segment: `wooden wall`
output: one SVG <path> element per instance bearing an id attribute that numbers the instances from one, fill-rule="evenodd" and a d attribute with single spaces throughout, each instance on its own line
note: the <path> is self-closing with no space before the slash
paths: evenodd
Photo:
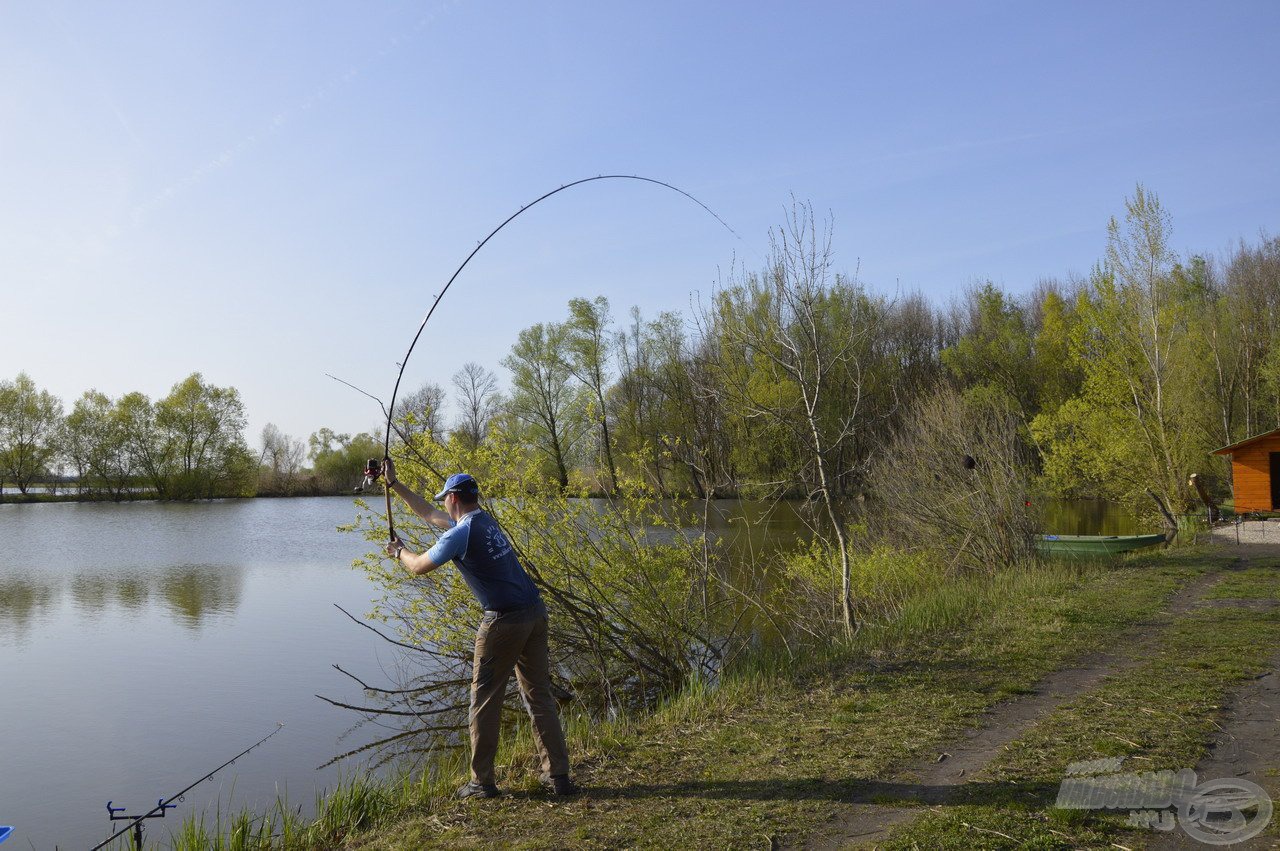
<path id="1" fill-rule="evenodd" d="M 1280 506 L 1273 506 L 1271 500 L 1270 469 L 1270 452 L 1280 452 L 1280 435 L 1263 438 L 1240 448 L 1232 453 L 1233 488 L 1236 512 L 1280 510 Z"/>

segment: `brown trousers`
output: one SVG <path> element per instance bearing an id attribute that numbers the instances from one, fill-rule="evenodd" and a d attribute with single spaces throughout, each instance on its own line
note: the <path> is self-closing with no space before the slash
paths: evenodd
<path id="1" fill-rule="evenodd" d="M 548 623 L 545 608 L 539 605 L 530 609 L 504 614 L 486 612 L 477 631 L 475 643 L 469 724 L 472 751 L 471 778 L 474 783 L 494 784 L 494 763 L 500 736 L 501 712 L 511 672 L 515 670 L 519 690 L 532 721 L 533 733 L 541 754 L 543 772 L 555 776 L 569 773 L 569 759 L 555 699 L 552 693 L 549 668 Z"/>

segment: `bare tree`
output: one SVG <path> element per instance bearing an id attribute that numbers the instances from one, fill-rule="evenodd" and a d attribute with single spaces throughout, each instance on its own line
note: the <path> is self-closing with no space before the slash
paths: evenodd
<path id="1" fill-rule="evenodd" d="M 778 486 L 799 485 L 809 498 L 817 501 L 826 517 L 841 568 L 841 612 L 847 632 L 855 630 L 849 550 L 840 481 L 844 473 L 837 459 L 848 458 L 846 450 L 864 421 L 864 368 L 867 303 L 857 288 L 838 278 L 832 271 L 831 229 L 828 223 L 819 232 L 810 204 L 795 204 L 783 226 L 771 233 L 771 253 L 764 276 L 749 276 L 744 282 L 717 293 L 714 313 L 701 317 L 705 335 L 719 339 L 720 355 L 713 359 L 727 407 L 764 432 L 750 439 L 767 439 L 770 432 L 788 435 L 785 443 L 801 449 L 798 457 L 777 459 Z"/>
<path id="2" fill-rule="evenodd" d="M 1218 405 L 1222 431 L 1217 437 L 1220 443 L 1228 443 L 1280 424 L 1280 406 L 1274 403 L 1274 379 L 1277 357 L 1272 343 L 1280 329 L 1280 248 L 1280 239 L 1264 237 L 1258 246 L 1241 243 L 1223 264 L 1211 264 L 1209 271 L 1211 302 L 1209 314 L 1210 347 L 1214 368 L 1214 395 Z"/>
<path id="3" fill-rule="evenodd" d="M 270 489 L 286 493 L 292 493 L 296 485 L 297 476 L 302 467 L 306 454 L 306 449 L 301 441 L 284 433 L 272 423 L 268 423 L 263 429 L 261 436 L 262 449 L 259 460 L 259 467 L 267 467 Z"/>
<path id="4" fill-rule="evenodd" d="M 426 382 L 418 389 L 397 402 L 395 408 L 395 417 L 399 433 L 405 435 L 421 434 L 429 437 L 432 441 L 439 442 L 444 439 L 445 429 L 443 413 L 446 399 L 444 389 L 434 382 Z"/>
<path id="5" fill-rule="evenodd" d="M 468 362 L 451 378 L 456 391 L 455 400 L 459 410 L 457 430 L 473 448 L 479 445 L 488 433 L 489 426 L 499 406 L 498 385 L 496 376 L 478 363 Z"/>

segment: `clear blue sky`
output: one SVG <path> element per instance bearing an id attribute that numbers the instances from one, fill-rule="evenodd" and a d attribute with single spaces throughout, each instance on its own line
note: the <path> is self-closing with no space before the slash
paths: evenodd
<path id="1" fill-rule="evenodd" d="M 619 319 L 631 308 L 683 310 L 735 260 L 755 268 L 793 195 L 834 216 L 837 265 L 882 291 L 919 290 L 941 303 L 980 279 L 1022 293 L 1042 278 L 1085 274 L 1103 252 L 1106 223 L 1139 181 L 1156 192 L 1171 213 L 1177 250 L 1221 252 L 1239 239 L 1280 231 L 1280 2 L 982 3 L 103 3 L 12 1 L 0 5 L 0 378 L 26 371 L 70 405 L 86 388 L 160 396 L 192 370 L 243 392 L 253 443 L 268 420 L 301 439 L 321 426 L 360 431 L 378 425 L 376 405 L 324 377 L 329 371 L 387 398 L 401 357 L 438 288 L 477 241 L 520 204 L 575 178 L 612 171 L 648 175 L 678 184 L 716 210 L 743 236 L 739 242 L 686 199 L 648 185 L 601 182 L 563 193 L 520 219 L 487 247 L 450 292 L 410 363 L 405 384 L 442 383 L 468 358 L 496 369 L 522 326 L 563 318 L 569 297 L 607 295 Z"/>

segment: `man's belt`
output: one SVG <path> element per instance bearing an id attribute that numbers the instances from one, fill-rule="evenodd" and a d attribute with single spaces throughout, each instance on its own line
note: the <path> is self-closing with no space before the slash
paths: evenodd
<path id="1" fill-rule="evenodd" d="M 484 615 L 505 615 L 532 609 L 538 604 L 529 604 L 525 605 L 495 609 L 491 608 L 484 609 Z"/>

